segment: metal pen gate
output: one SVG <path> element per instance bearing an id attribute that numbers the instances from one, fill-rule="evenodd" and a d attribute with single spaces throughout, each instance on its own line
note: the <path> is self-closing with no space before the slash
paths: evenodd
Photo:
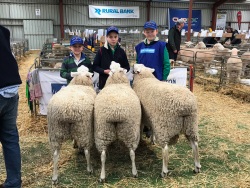
<path id="1" fill-rule="evenodd" d="M 23 20 L 24 31 L 24 35 L 25 39 L 28 39 L 29 45 L 29 49 L 41 49 L 47 38 L 53 38 L 53 21 L 51 20 Z"/>

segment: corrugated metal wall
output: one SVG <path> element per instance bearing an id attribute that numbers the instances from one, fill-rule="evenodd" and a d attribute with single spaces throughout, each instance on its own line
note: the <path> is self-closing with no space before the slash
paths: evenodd
<path id="1" fill-rule="evenodd" d="M 65 28 L 83 30 L 86 28 L 92 29 L 105 28 L 110 25 L 115 25 L 121 28 L 128 29 L 137 29 L 141 30 L 144 23 L 147 19 L 147 2 L 116 1 L 92 0 L 63 0 L 64 6 L 64 20 Z M 59 0 L 2 0 L 0 3 L 0 24 L 4 25 L 10 29 L 12 38 L 24 38 L 23 24 L 23 20 L 29 20 L 33 19 L 38 20 L 53 20 L 54 37 L 61 39 L 60 38 L 60 30 L 59 7 Z M 90 19 L 88 15 L 88 5 L 98 5 L 121 6 L 139 6 L 140 10 L 140 19 Z M 156 21 L 158 25 L 163 26 L 159 29 L 168 28 L 167 17 L 168 8 L 173 8 L 188 9 L 189 3 L 167 2 L 169 3 L 159 2 L 151 2 L 150 11 L 150 19 Z M 250 4 L 227 4 L 219 7 L 218 10 L 227 10 L 227 22 L 231 22 L 231 26 L 237 28 L 236 18 L 236 14 L 240 9 L 243 15 L 242 22 L 250 22 Z M 193 9 L 201 9 L 202 13 L 202 27 L 206 29 L 211 25 L 212 9 L 212 4 L 202 3 L 193 3 Z M 242 29 L 248 29 L 248 23 L 242 23 Z M 40 16 L 36 16 L 35 9 L 40 9 L 41 14 Z"/>
<path id="2" fill-rule="evenodd" d="M 24 31 L 24 35 L 25 39 L 28 39 L 29 43 L 29 49 L 40 49 L 45 41 L 49 38 L 53 38 L 53 22 L 50 20 L 25 20 L 23 21 Z"/>

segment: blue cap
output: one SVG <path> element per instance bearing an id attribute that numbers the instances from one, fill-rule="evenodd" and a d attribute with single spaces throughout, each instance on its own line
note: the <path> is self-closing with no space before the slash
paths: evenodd
<path id="1" fill-rule="evenodd" d="M 107 34 L 108 36 L 110 32 L 117 32 L 115 33 L 119 34 L 118 29 L 118 28 L 114 26 L 110 26 L 112 27 L 107 28 Z"/>
<path id="2" fill-rule="evenodd" d="M 78 36 L 75 36 L 71 38 L 70 42 L 70 46 L 72 46 L 76 44 L 80 44 L 83 45 L 83 39 L 82 38 Z"/>
<path id="3" fill-rule="evenodd" d="M 149 21 L 144 24 L 144 29 L 151 29 L 156 30 L 157 29 L 157 25 L 156 22 L 152 21 Z"/>

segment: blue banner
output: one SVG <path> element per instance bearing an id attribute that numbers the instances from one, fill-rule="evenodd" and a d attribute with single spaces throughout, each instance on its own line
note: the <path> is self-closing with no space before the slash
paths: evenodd
<path id="1" fill-rule="evenodd" d="M 169 8 L 169 29 L 173 27 L 179 19 L 183 19 L 185 21 L 185 25 L 184 28 L 186 32 L 188 29 L 188 16 L 189 10 L 179 9 L 173 9 Z M 193 31 L 200 31 L 201 29 L 201 10 L 192 10 L 192 14 L 191 29 L 193 29 Z"/>
<path id="2" fill-rule="evenodd" d="M 54 94 L 58 92 L 61 88 L 67 86 L 67 84 L 63 84 L 51 83 L 51 88 L 52 94 Z"/>

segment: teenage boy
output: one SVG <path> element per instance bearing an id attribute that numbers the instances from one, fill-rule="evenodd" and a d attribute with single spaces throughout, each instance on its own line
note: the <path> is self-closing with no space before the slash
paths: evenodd
<path id="1" fill-rule="evenodd" d="M 119 35 L 118 28 L 113 26 L 112 26 L 108 28 L 107 27 L 106 41 L 104 45 L 100 49 L 97 53 L 94 60 L 93 65 L 93 70 L 98 73 L 99 73 L 99 90 L 103 89 L 104 86 L 109 75 L 111 62 L 114 61 L 120 64 L 122 68 L 127 69 L 128 72 L 130 70 L 130 66 L 128 62 L 127 56 L 125 52 L 120 46 L 119 41 L 118 43 Z"/>
<path id="2" fill-rule="evenodd" d="M 91 62 L 89 58 L 87 58 L 83 52 L 84 47 L 83 46 L 83 40 L 81 37 L 75 36 L 76 37 L 72 37 L 70 41 L 70 48 L 72 52 L 71 52 L 69 56 L 64 59 L 62 65 L 60 72 L 60 75 L 61 77 L 67 79 L 67 84 L 74 78 L 71 76 L 71 72 L 77 72 L 77 68 L 83 65 L 87 67 L 88 67 L 89 71 L 92 72 L 93 72 L 93 68 Z"/>
<path id="3" fill-rule="evenodd" d="M 137 55 L 136 59 L 136 63 L 143 64 L 147 67 L 153 68 L 155 69 L 154 73 L 153 73 L 158 80 L 163 81 L 161 80 L 166 80 L 169 74 L 170 70 L 170 65 L 168 52 L 166 48 L 166 43 L 162 41 L 161 42 L 157 36 L 158 32 L 158 31 L 156 23 L 153 21 L 149 21 L 144 24 L 144 33 L 145 37 L 144 41 L 140 43 L 135 47 Z"/>

